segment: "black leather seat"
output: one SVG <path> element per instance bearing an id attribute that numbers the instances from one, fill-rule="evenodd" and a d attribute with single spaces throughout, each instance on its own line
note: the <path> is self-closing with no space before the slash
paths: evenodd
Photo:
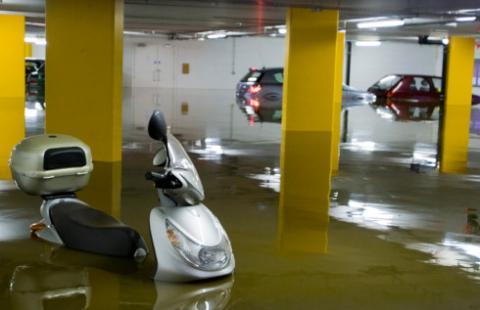
<path id="1" fill-rule="evenodd" d="M 144 250 L 143 254 L 147 254 L 148 250 L 144 241 L 138 232 L 107 214 L 92 208 L 80 201 L 60 201 L 59 203 L 50 208 L 50 216 L 52 223 L 66 247 L 98 254 L 125 257 L 134 257 L 135 252 L 139 249 Z"/>

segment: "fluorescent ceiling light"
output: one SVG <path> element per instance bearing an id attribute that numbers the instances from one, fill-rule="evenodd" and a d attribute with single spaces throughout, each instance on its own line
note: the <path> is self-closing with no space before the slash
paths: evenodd
<path id="1" fill-rule="evenodd" d="M 472 22 L 476 20 L 476 16 L 464 16 L 462 17 L 458 17 L 454 19 L 458 22 Z"/>
<path id="2" fill-rule="evenodd" d="M 208 34 L 207 37 L 209 39 L 216 39 L 225 38 L 227 35 L 224 33 L 211 33 L 213 34 Z"/>
<path id="3" fill-rule="evenodd" d="M 442 42 L 444 45 L 448 45 L 449 43 L 449 39 L 448 38 L 444 38 L 443 37 Z"/>
<path id="4" fill-rule="evenodd" d="M 287 29 L 285 28 L 279 28 L 278 31 L 278 33 L 283 35 L 287 33 Z"/>
<path id="5" fill-rule="evenodd" d="M 356 41 L 355 44 L 356 46 L 363 47 L 376 47 L 381 45 L 381 42 L 379 41 Z"/>
<path id="6" fill-rule="evenodd" d="M 379 20 L 366 22 L 362 22 L 357 24 L 357 27 L 361 29 L 366 28 L 378 28 L 393 27 L 397 27 L 402 26 L 406 23 L 402 20 L 398 19 L 388 19 L 386 20 Z"/>
<path id="7" fill-rule="evenodd" d="M 451 22 L 444 24 L 449 27 L 456 27 L 459 25 L 455 22 Z"/>

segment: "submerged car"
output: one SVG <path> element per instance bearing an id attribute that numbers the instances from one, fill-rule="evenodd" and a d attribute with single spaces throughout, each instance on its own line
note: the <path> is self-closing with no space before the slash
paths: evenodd
<path id="1" fill-rule="evenodd" d="M 27 101 L 35 102 L 39 102 L 43 107 L 45 99 L 45 61 L 41 59 L 27 58 L 26 61 L 26 83 L 25 88 Z"/>
<path id="2" fill-rule="evenodd" d="M 370 87 L 368 91 L 376 95 L 376 101 L 371 104 L 378 111 L 380 107 L 386 112 L 390 113 L 395 120 L 427 120 L 432 118 L 433 113 L 443 100 L 442 81 L 441 77 L 425 75 L 399 74 L 392 74 L 384 77 Z M 480 104 L 480 97 L 476 95 L 472 95 L 472 105 Z"/>
<path id="3" fill-rule="evenodd" d="M 279 121 L 282 119 L 278 115 L 282 108 L 283 81 L 284 77 L 283 68 L 266 68 L 260 69 L 250 68 L 249 72 L 245 75 L 237 85 L 236 91 L 237 105 L 248 114 L 261 110 L 275 111 L 275 119 Z M 343 85 L 342 93 L 342 108 L 347 108 L 356 106 L 367 105 L 375 101 L 375 95 L 362 91 L 356 89 L 347 85 Z"/>

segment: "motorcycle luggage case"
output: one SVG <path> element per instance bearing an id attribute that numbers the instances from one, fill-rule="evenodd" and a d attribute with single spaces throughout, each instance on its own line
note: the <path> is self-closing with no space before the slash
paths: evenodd
<path id="1" fill-rule="evenodd" d="M 10 168 L 14 179 L 20 189 L 29 194 L 42 196 L 55 194 L 72 193 L 81 189 L 86 186 L 89 180 L 91 171 L 93 170 L 92 158 L 90 149 L 85 143 L 74 137 L 66 135 L 37 135 L 22 140 L 13 150 L 10 159 Z"/>

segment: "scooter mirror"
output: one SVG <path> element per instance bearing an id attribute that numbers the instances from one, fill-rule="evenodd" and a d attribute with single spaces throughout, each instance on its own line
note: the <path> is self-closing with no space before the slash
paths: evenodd
<path id="1" fill-rule="evenodd" d="M 167 151 L 168 153 L 166 145 L 163 143 L 161 143 L 161 145 L 157 152 L 156 153 L 153 160 L 153 165 L 157 167 L 162 167 L 166 165 L 168 156 Z"/>
<path id="2" fill-rule="evenodd" d="M 155 110 L 151 116 L 149 121 L 148 130 L 149 135 L 152 139 L 164 142 L 164 144 L 167 144 L 167 126 L 162 112 Z"/>

